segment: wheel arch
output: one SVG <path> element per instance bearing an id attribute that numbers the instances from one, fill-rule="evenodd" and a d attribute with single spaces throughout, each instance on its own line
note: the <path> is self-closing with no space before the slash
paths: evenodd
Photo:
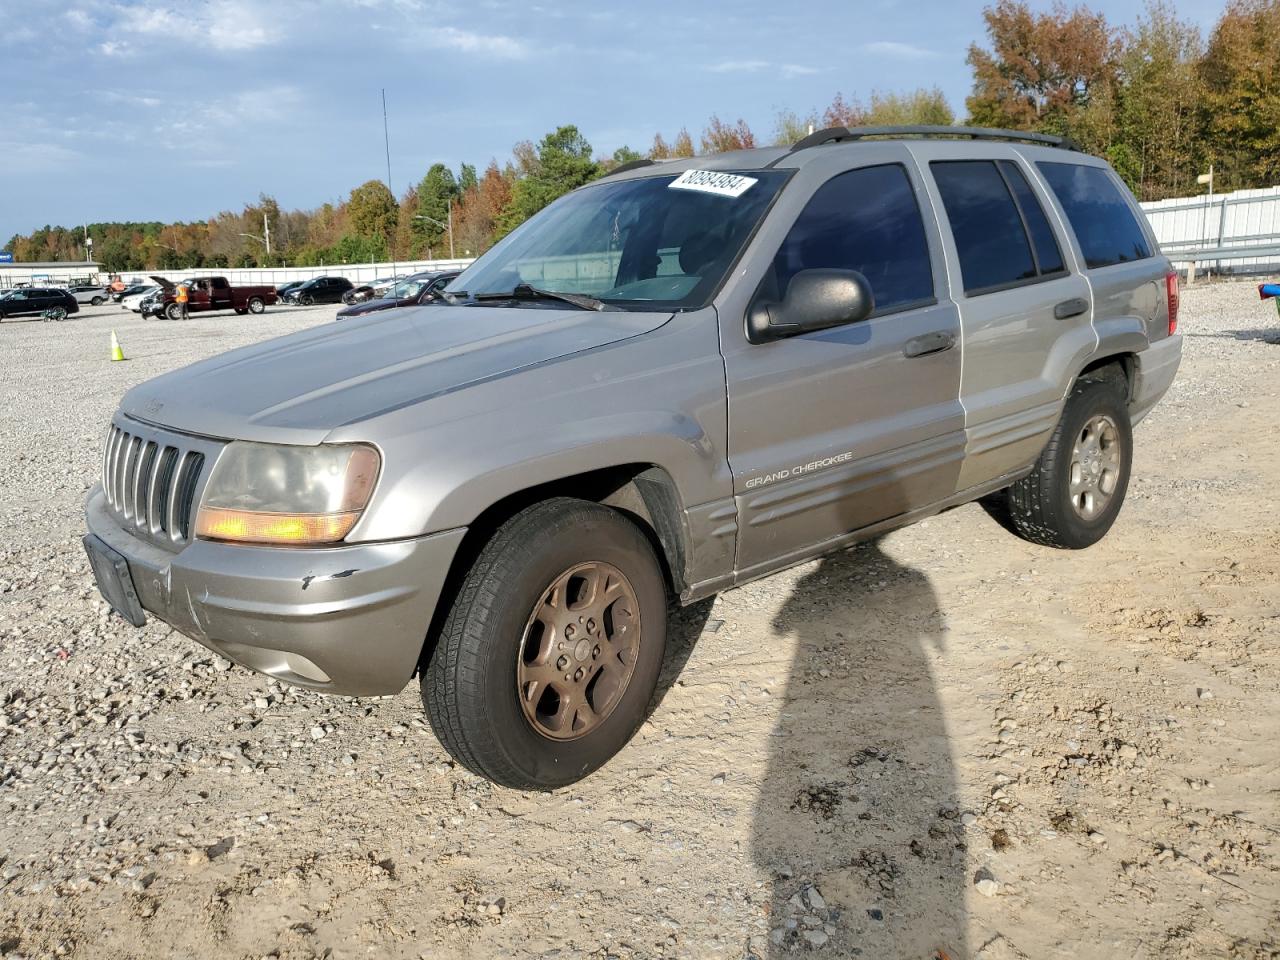
<path id="1" fill-rule="evenodd" d="M 686 585 L 686 565 L 689 557 L 688 534 L 683 505 L 675 481 L 665 468 L 654 463 L 634 462 L 592 469 L 540 483 L 507 494 L 485 508 L 472 520 L 453 558 L 424 643 L 418 666 L 420 672 L 431 656 L 457 591 L 481 550 L 500 526 L 525 508 L 551 498 L 568 497 L 609 506 L 631 519 L 648 539 L 658 559 L 667 589 L 677 597 Z"/>
<path id="2" fill-rule="evenodd" d="M 1070 384 L 1068 391 L 1068 395 L 1080 381 L 1115 379 L 1124 383 L 1126 400 L 1132 402 L 1135 377 L 1136 353 L 1128 349 L 1093 358 L 1084 366 Z"/>

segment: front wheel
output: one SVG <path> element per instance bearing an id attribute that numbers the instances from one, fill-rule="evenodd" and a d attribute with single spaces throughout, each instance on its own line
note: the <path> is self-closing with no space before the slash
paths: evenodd
<path id="1" fill-rule="evenodd" d="M 1130 475 L 1132 455 L 1132 429 L 1126 401 L 1126 382 L 1121 374 L 1105 379 L 1082 380 L 1075 385 L 1053 434 L 1031 473 L 1007 489 L 1007 516 L 1019 536 L 1034 543 L 1066 549 L 1080 549 L 1093 545 L 1109 531 L 1121 509 Z"/>
<path id="2" fill-rule="evenodd" d="M 265 308 L 265 303 L 260 297 L 251 297 L 247 303 L 247 308 L 250 314 L 260 314 L 264 312 Z"/>
<path id="3" fill-rule="evenodd" d="M 577 782 L 621 751 L 643 720 L 663 661 L 666 629 L 666 587 L 652 546 L 637 526 L 613 509 L 585 501 L 557 497 L 525 509 L 499 528 L 464 577 L 421 679 L 422 696 L 433 731 L 447 750 L 468 769 L 508 788 L 547 790 Z"/>
<path id="4" fill-rule="evenodd" d="M 181 319 L 182 313 L 180 305 L 175 302 L 168 304 L 164 309 L 164 314 L 169 320 L 174 321 Z"/>
<path id="5" fill-rule="evenodd" d="M 103 297 L 97 296 L 99 297 L 93 297 L 90 302 L 92 306 L 96 307 L 101 305 L 104 301 Z"/>
<path id="6" fill-rule="evenodd" d="M 309 306 L 314 305 L 315 301 L 313 296 L 309 295 L 304 295 L 298 299 L 298 303 L 303 306 Z"/>

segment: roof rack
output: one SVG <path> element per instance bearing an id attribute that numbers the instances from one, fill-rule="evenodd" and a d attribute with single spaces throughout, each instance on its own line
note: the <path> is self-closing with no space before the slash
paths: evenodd
<path id="1" fill-rule="evenodd" d="M 901 126 L 833 127 L 814 132 L 797 141 L 791 148 L 792 152 L 828 143 L 855 141 L 871 138 L 924 138 L 928 137 L 1025 142 L 1080 152 L 1080 147 L 1069 138 L 1039 133 L 995 128 L 934 125 L 905 125 Z"/>
<path id="2" fill-rule="evenodd" d="M 649 158 L 640 158 L 635 160 L 624 163 L 608 171 L 604 176 L 611 176 L 620 173 L 656 164 L 656 160 Z"/>

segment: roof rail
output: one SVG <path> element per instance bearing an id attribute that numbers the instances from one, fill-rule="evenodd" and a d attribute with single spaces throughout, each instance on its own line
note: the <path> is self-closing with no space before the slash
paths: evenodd
<path id="1" fill-rule="evenodd" d="M 603 176 L 608 176 L 656 164 L 658 162 L 651 158 L 640 158 L 622 164 L 608 171 Z"/>
<path id="2" fill-rule="evenodd" d="M 833 127 L 814 132 L 796 142 L 792 148 L 792 152 L 828 143 L 855 141 L 871 138 L 913 138 L 917 137 L 958 138 L 1023 142 L 1080 152 L 1080 147 L 1069 138 L 1039 133 L 995 128 L 934 125 L 904 125 L 899 126 Z"/>

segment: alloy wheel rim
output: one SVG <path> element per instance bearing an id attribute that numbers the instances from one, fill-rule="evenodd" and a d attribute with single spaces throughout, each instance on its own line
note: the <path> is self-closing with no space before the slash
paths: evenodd
<path id="1" fill-rule="evenodd" d="M 1105 414 L 1099 414 L 1089 419 L 1077 435 L 1073 444 L 1069 484 L 1069 493 L 1073 509 L 1083 519 L 1094 520 L 1107 509 L 1119 484 L 1121 468 L 1121 435 L 1114 420 Z"/>
<path id="2" fill-rule="evenodd" d="M 526 624 L 517 658 L 517 695 L 526 718 L 537 732 L 548 739 L 567 741 L 585 736 L 605 721 L 620 701 L 634 674 L 641 640 L 640 611 L 635 589 L 626 576 L 611 564 L 595 561 L 573 566 L 556 577 L 541 594 Z"/>

